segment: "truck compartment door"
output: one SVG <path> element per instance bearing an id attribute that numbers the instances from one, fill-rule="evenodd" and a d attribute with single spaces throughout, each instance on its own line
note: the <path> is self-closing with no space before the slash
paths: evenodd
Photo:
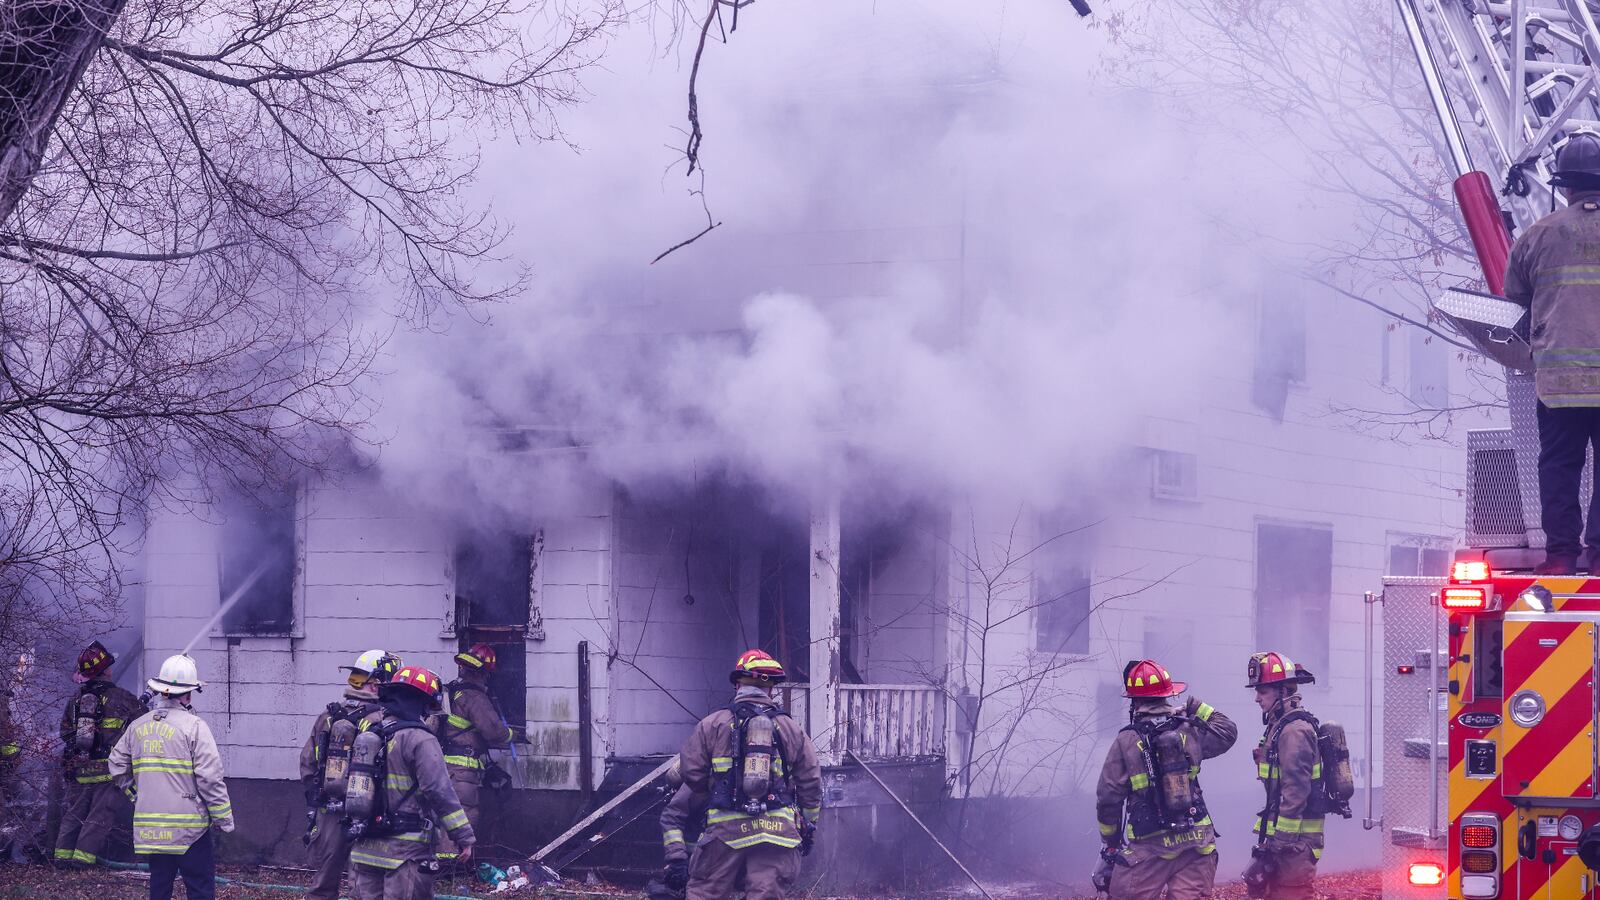
<path id="1" fill-rule="evenodd" d="M 1596 646 L 1595 625 L 1591 619 L 1544 613 L 1510 613 L 1505 616 L 1503 644 L 1504 711 L 1501 765 L 1503 792 L 1508 798 L 1593 799 L 1596 795 L 1596 710 L 1595 689 Z"/>

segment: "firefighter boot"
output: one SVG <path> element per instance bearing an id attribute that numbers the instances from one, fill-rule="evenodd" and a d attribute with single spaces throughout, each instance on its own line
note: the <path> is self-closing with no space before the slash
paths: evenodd
<path id="1" fill-rule="evenodd" d="M 1577 573 L 1578 558 L 1575 554 L 1555 553 L 1547 553 L 1545 560 L 1534 569 L 1535 576 L 1571 576 Z"/>

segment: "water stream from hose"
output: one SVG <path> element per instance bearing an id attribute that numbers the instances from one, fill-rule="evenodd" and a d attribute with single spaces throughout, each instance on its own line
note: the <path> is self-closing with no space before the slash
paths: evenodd
<path id="1" fill-rule="evenodd" d="M 260 565 L 244 579 L 219 607 L 216 613 L 194 635 L 181 651 L 182 655 L 188 655 L 193 647 L 204 637 L 210 633 L 212 629 L 234 605 L 238 603 L 266 571 L 270 563 L 270 559 Z"/>

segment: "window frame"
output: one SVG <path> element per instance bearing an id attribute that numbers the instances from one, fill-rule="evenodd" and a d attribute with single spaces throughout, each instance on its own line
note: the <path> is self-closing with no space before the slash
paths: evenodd
<path id="1" fill-rule="evenodd" d="M 306 575 L 305 557 L 309 487 L 304 481 L 296 481 L 292 488 L 292 516 L 294 523 L 294 537 L 291 549 L 292 567 L 290 582 L 290 627 L 287 631 L 229 630 L 226 625 L 226 617 L 221 614 L 223 595 L 224 549 L 220 546 L 215 548 L 217 621 L 208 636 L 235 642 L 248 639 L 289 640 L 303 639 L 305 635 L 305 609 Z"/>
<path id="2" fill-rule="evenodd" d="M 456 560 L 460 546 L 466 537 L 457 534 L 446 554 L 446 581 L 449 587 L 445 600 L 442 626 L 440 634 L 441 639 L 455 640 L 470 629 L 486 630 L 507 633 L 520 633 L 524 640 L 542 641 L 546 639 L 542 607 L 543 558 L 546 544 L 545 529 L 537 526 L 529 534 L 529 581 L 528 616 L 526 626 L 476 625 L 470 619 L 470 610 L 461 603 Z"/>

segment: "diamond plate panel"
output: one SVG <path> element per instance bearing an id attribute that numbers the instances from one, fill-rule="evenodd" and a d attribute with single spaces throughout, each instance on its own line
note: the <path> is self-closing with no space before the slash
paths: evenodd
<path id="1" fill-rule="evenodd" d="M 1527 309 L 1500 296 L 1457 288 L 1450 288 L 1434 302 L 1435 307 L 1452 318 L 1463 319 L 1507 330 L 1514 329 L 1527 313 Z"/>
<path id="2" fill-rule="evenodd" d="M 1540 524 L 1537 467 L 1539 444 L 1537 421 L 1537 403 L 1532 374 L 1507 371 L 1506 381 L 1511 427 L 1511 441 L 1516 458 L 1518 482 L 1527 534 L 1527 547 L 1542 549 L 1545 545 L 1545 536 Z"/>
<path id="3" fill-rule="evenodd" d="M 1389 577 L 1383 580 L 1383 711 L 1381 741 L 1383 756 L 1383 895 L 1386 900 L 1438 900 L 1442 891 L 1411 886 L 1405 878 L 1412 862 L 1444 863 L 1443 836 L 1447 829 L 1446 781 L 1449 754 L 1440 751 L 1437 761 L 1406 754 L 1407 746 L 1436 746 L 1445 739 L 1447 711 L 1438 704 L 1446 695 L 1437 690 L 1443 676 L 1444 618 L 1436 594 L 1447 582 L 1445 578 Z M 1414 674 L 1398 675 L 1398 666 L 1417 666 Z M 1431 660 L 1436 668 L 1423 668 Z"/>
<path id="4" fill-rule="evenodd" d="M 1468 546 L 1478 548 L 1524 547 L 1528 539 L 1511 429 L 1485 429 L 1468 431 L 1467 509 L 1466 536 Z"/>
<path id="5" fill-rule="evenodd" d="M 1531 370 L 1533 366 L 1532 350 L 1517 326 L 1525 319 L 1526 309 L 1499 297 L 1460 289 L 1450 289 L 1433 303 L 1433 308 L 1456 332 L 1469 341 L 1485 356 L 1512 370 Z"/>

